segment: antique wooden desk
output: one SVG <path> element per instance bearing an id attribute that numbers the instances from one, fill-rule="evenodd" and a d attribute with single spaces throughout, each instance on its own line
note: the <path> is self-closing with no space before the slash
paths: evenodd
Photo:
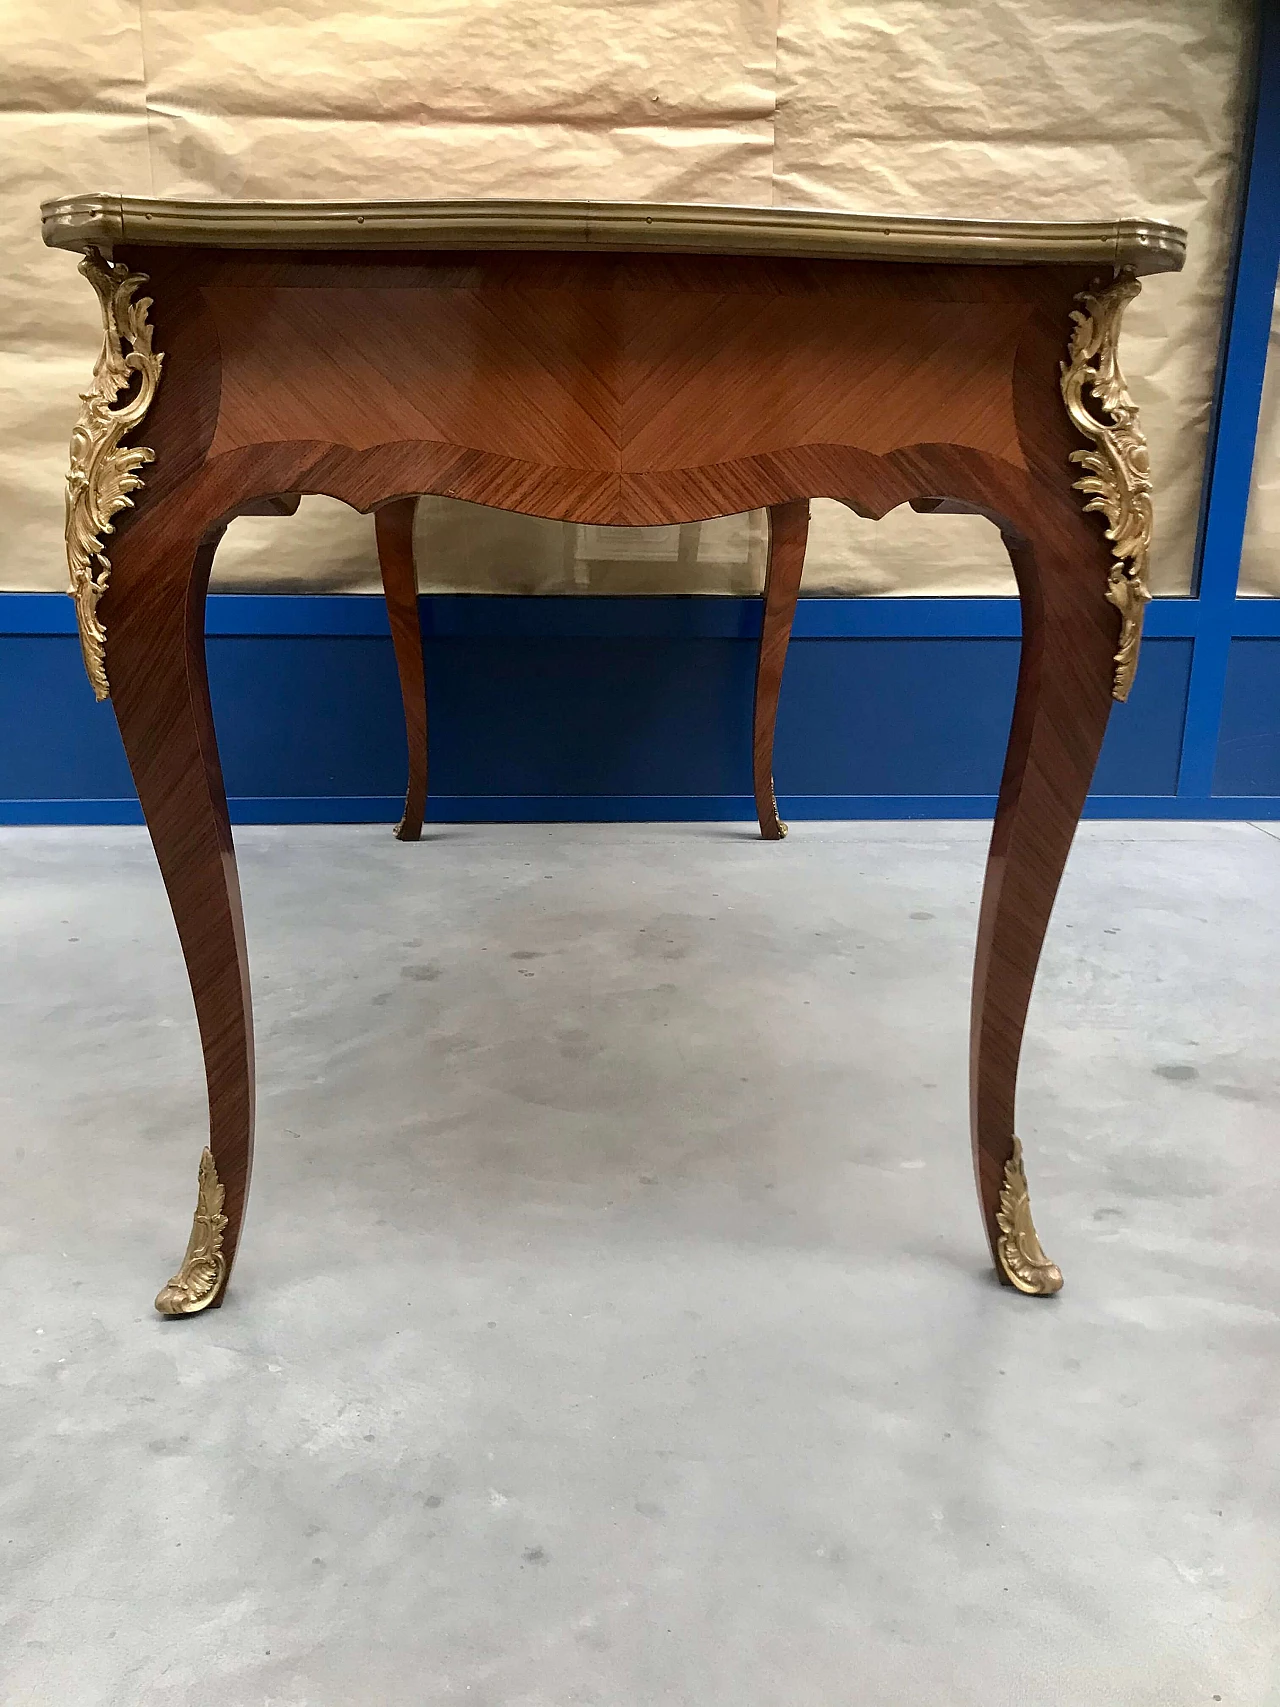
<path id="1" fill-rule="evenodd" d="M 254 1113 L 252 1020 L 241 903 L 204 663 L 204 601 L 215 545 L 231 516 L 324 492 L 368 512 L 428 492 L 553 518 L 608 524 L 678 523 L 768 506 L 772 514 L 771 574 L 798 582 L 810 497 L 835 497 L 874 519 L 900 504 L 981 512 L 997 525 L 1016 571 L 1023 616 L 1022 662 L 980 916 L 972 1006 L 971 1125 L 980 1204 L 999 1276 L 1021 1292 L 1045 1295 L 1062 1285 L 1033 1228 L 1013 1110 L 1020 1044 L 1044 932 L 1114 699 L 1126 698 L 1138 659 L 1152 509 L 1145 442 L 1116 360 L 1120 318 L 1141 274 L 1180 268 L 1186 234 L 1148 221 L 1043 225 L 867 217 L 807 211 L 580 203 L 174 203 L 85 194 L 43 208 L 46 242 L 76 251 L 102 306 L 106 339 L 71 442 L 66 545 L 86 667 L 99 698 L 111 697 L 184 949 L 203 1047 L 211 1118 L 188 1253 L 156 1304 L 164 1315 L 193 1314 L 222 1302 L 239 1238 L 249 1181 Z"/>

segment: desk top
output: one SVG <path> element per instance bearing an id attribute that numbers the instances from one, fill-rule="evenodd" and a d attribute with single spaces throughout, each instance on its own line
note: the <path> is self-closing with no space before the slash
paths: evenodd
<path id="1" fill-rule="evenodd" d="M 261 202 L 161 200 L 93 193 L 60 198 L 42 205 L 43 237 L 48 246 L 80 251 L 119 244 L 192 246 L 235 249 L 655 251 L 929 263 L 1088 264 L 1127 267 L 1142 275 L 1180 270 L 1185 259 L 1186 231 L 1164 222 L 1134 218 L 1095 222 L 1027 222 L 869 215 L 806 209 L 584 201 L 469 201 Z"/>

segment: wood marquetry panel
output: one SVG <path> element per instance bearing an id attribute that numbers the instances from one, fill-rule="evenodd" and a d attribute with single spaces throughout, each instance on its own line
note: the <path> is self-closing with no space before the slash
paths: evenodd
<path id="1" fill-rule="evenodd" d="M 343 288 L 250 290 L 215 288 L 204 293 L 217 327 L 222 354 L 222 398 L 211 455 L 257 443 L 326 438 L 358 450 L 403 439 L 441 442 L 533 463 L 610 470 L 618 468 L 615 389 L 611 382 L 616 336 L 603 320 L 608 301 L 585 293 L 555 297 L 555 311 L 518 291 L 382 289 L 373 300 L 363 291 Z M 276 370 L 289 374 L 287 386 L 270 383 Z"/>
<path id="2" fill-rule="evenodd" d="M 553 289 L 537 268 L 523 279 L 507 268 L 488 281 L 469 273 L 383 288 L 266 282 L 254 288 L 217 281 L 200 292 L 217 329 L 222 387 L 212 455 L 263 444 L 319 440 L 359 451 L 399 441 L 440 444 L 541 468 L 638 475 L 711 466 L 813 446 L 842 446 L 879 455 L 921 444 L 947 442 L 1025 467 L 1013 415 L 1013 374 L 1019 339 L 1032 307 L 1026 300 L 976 304 L 874 294 L 867 298 L 813 290 L 807 275 L 761 290 L 748 270 L 740 287 L 657 290 L 651 278 L 589 269 Z"/>
<path id="3" fill-rule="evenodd" d="M 994 454 L 1023 467 L 1013 412 L 1012 381 L 1018 338 L 1029 311 L 1024 305 L 994 305 L 979 315 L 949 303 L 836 301 L 804 295 L 760 296 L 745 294 L 710 298 L 627 295 L 623 414 L 623 469 L 635 473 L 711 464 L 810 445 L 845 445 L 881 455 L 919 443 L 940 441 Z"/>

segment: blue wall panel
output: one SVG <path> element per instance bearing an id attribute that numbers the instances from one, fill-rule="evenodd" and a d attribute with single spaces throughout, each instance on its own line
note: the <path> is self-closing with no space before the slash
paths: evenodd
<path id="1" fill-rule="evenodd" d="M 787 658 L 775 749 L 775 780 L 778 791 L 789 795 L 990 794 L 997 790 L 1018 671 L 1019 642 L 1011 639 L 794 640 Z"/>
<path id="2" fill-rule="evenodd" d="M 0 800 L 135 797 L 132 781 L 110 706 L 97 706 L 87 680 L 77 639 L 55 635 L 4 635 L 0 637 Z"/>
<path id="3" fill-rule="evenodd" d="M 1280 796 L 1280 639 L 1237 639 L 1232 643 L 1228 663 L 1217 763 L 1215 769 L 1215 793 L 1242 796 L 1259 795 Z"/>
<path id="4" fill-rule="evenodd" d="M 998 790 L 1017 676 L 1019 643 L 1011 639 L 900 639 L 884 640 L 795 640 L 790 651 L 779 716 L 775 769 L 778 792 L 796 795 L 989 795 Z M 1126 706 L 1114 709 L 1095 782 L 1096 795 L 1170 795 L 1176 789 L 1191 643 L 1184 640 L 1147 640 L 1135 692 Z"/>
<path id="5" fill-rule="evenodd" d="M 433 797 L 448 816 L 750 816 L 750 708 L 756 642 L 732 637 L 737 619 L 716 611 L 691 638 L 663 632 L 658 622 L 642 638 L 609 638 L 596 631 L 599 606 L 582 634 L 456 633 L 427 641 Z M 1016 638 L 825 638 L 795 639 L 783 688 L 776 757 L 778 789 L 796 816 L 845 813 L 862 796 L 869 811 L 894 811 L 893 798 L 939 797 L 938 810 L 987 811 L 998 784 L 1017 671 Z M 406 771 L 402 721 L 391 643 L 375 634 L 213 635 L 208 642 L 211 688 L 227 787 L 241 817 L 262 818 L 393 818 Z M 0 798 L 11 821 L 136 818 L 132 787 L 110 707 L 94 705 L 71 634 L 0 637 Z M 1149 639 L 1133 700 L 1114 714 L 1098 777 L 1101 794 L 1161 796 L 1175 784 L 1191 642 Z"/>
<path id="6" fill-rule="evenodd" d="M 390 640 L 368 637 L 220 637 L 207 642 L 210 691 L 228 796 L 274 796 L 395 795 L 404 791 L 406 759 L 402 711 Z"/>
<path id="7" fill-rule="evenodd" d="M 529 640 L 507 638 L 428 640 L 432 790 L 438 797 L 743 797 L 750 794 L 750 725 L 755 643 L 743 640 L 646 638 L 635 640 L 545 637 Z M 1011 640 L 822 640 L 793 641 L 783 688 L 775 762 L 779 791 L 792 795 L 983 795 L 998 788 L 1017 672 L 1018 642 Z M 387 640 L 275 639 L 210 641 L 211 687 L 231 796 L 394 795 L 404 787 L 404 742 L 393 658 Z M 1132 702 L 1114 712 L 1096 783 L 1098 793 L 1150 795 L 1174 792 L 1191 643 L 1149 641 Z"/>
<path id="8" fill-rule="evenodd" d="M 1190 640 L 1145 638 L 1135 685 L 1128 702 L 1114 706 L 1092 788 L 1093 796 L 1174 795 L 1178 785 L 1183 723 L 1194 647 Z"/>
<path id="9" fill-rule="evenodd" d="M 498 639 L 430 641 L 427 652 L 433 790 L 443 795 L 631 796 L 739 794 L 750 791 L 750 711 L 755 644 L 721 639 Z"/>

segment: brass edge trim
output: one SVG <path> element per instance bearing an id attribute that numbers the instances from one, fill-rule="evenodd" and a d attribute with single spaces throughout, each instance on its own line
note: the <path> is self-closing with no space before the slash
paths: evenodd
<path id="1" fill-rule="evenodd" d="M 997 1256 L 1002 1271 L 1016 1289 L 1027 1295 L 1048 1296 L 1060 1290 L 1063 1284 L 1062 1272 L 1044 1254 L 1032 1219 L 1020 1141 L 1015 1135 L 1012 1154 L 1006 1164 L 996 1219 L 1000 1235 L 997 1241 Z"/>
<path id="2" fill-rule="evenodd" d="M 219 1179 L 211 1151 L 207 1146 L 202 1153 L 199 1166 L 197 1204 L 185 1256 L 178 1271 L 156 1297 L 155 1309 L 164 1316 L 192 1315 L 209 1307 L 218 1297 L 226 1278 L 226 1260 L 223 1254 L 223 1232 L 228 1222 L 224 1212 L 225 1190 Z"/>
<path id="3" fill-rule="evenodd" d="M 86 250 L 92 246 L 109 254 L 113 245 L 123 237 L 122 197 L 89 194 L 73 196 L 42 204 L 42 237 L 47 246 Z"/>
<path id="4" fill-rule="evenodd" d="M 119 445 L 122 438 L 143 421 L 158 386 L 164 356 L 152 349 L 152 330 L 146 318 L 152 299 L 134 297 L 146 278 L 90 249 L 78 268 L 98 294 L 103 320 L 103 343 L 88 391 L 81 394 L 79 415 L 70 440 L 69 470 L 66 479 L 65 537 L 71 596 L 74 600 L 85 668 L 98 701 L 110 697 L 105 654 L 106 634 L 96 610 L 109 582 L 110 568 L 104 541 L 114 530 L 113 516 L 134 502 L 130 495 L 144 484 L 138 470 L 155 458 L 148 447 Z"/>
<path id="5" fill-rule="evenodd" d="M 870 215 L 824 210 L 635 203 L 533 201 L 191 202 L 88 194 L 49 201 L 41 207 L 45 243 L 76 250 L 110 243 L 261 248 L 474 248 L 626 251 L 645 250 L 935 262 L 1102 264 L 1130 266 L 1139 273 L 1179 270 L 1185 257 L 1186 231 L 1159 221 L 1132 219 L 1104 222 L 1022 222 Z"/>
<path id="6" fill-rule="evenodd" d="M 1142 289 L 1131 268 L 1125 270 L 1106 288 L 1078 295 L 1082 307 L 1073 311 L 1068 360 L 1060 364 L 1062 394 L 1071 421 L 1093 445 L 1093 449 L 1072 451 L 1070 459 L 1088 472 L 1073 485 L 1089 497 L 1084 509 L 1105 515 L 1113 556 L 1105 597 L 1121 612 L 1120 642 L 1114 659 L 1113 698 L 1122 703 L 1128 698 L 1136 673 L 1146 604 L 1150 598 L 1147 567 L 1153 520 L 1149 449 L 1117 358 L 1123 309 Z M 1092 398 L 1092 407 L 1085 397 L 1086 387 Z"/>

